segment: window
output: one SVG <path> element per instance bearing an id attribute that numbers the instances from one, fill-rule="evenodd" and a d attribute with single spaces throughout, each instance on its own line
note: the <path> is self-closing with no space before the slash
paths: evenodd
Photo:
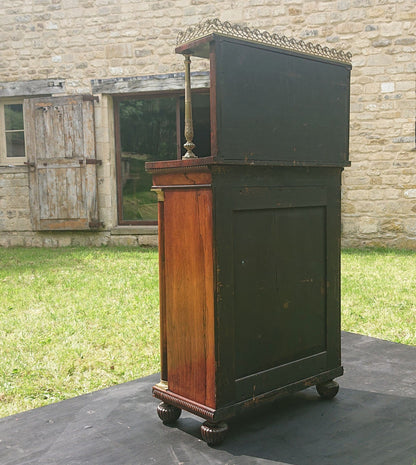
<path id="1" fill-rule="evenodd" d="M 119 224 L 155 224 L 157 220 L 157 200 L 155 195 L 150 191 L 152 183 L 151 175 L 145 172 L 145 162 L 180 158 L 186 152 L 182 145 L 186 142 L 183 135 L 184 129 L 184 96 L 179 94 L 160 94 L 146 97 L 130 97 L 117 100 L 115 106 L 117 171 L 118 209 L 118 218 Z M 192 102 L 193 111 L 195 152 L 199 157 L 210 155 L 210 130 L 209 95 L 206 91 L 193 93 Z"/>
<path id="2" fill-rule="evenodd" d="M 5 163 L 12 162 L 17 163 L 26 161 L 25 160 L 26 155 L 25 142 L 23 108 L 23 102 L 14 100 L 0 103 L 0 128 L 1 132 L 0 139 L 0 148 L 1 162 Z"/>

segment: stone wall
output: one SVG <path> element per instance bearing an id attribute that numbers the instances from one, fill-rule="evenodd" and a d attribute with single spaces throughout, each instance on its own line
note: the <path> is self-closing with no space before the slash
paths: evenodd
<path id="1" fill-rule="evenodd" d="M 344 246 L 377 245 L 416 248 L 416 191 L 415 134 L 416 94 L 415 90 L 416 0 L 280 0 L 247 0 L 214 2 L 207 0 L 165 0 L 159 1 L 109 0 L 4 0 L 0 5 L 0 93 L 2 82 L 48 79 L 63 79 L 66 93 L 91 93 L 91 80 L 182 72 L 182 59 L 174 54 L 177 33 L 187 27 L 213 17 L 349 51 L 353 54 L 351 98 L 350 153 L 352 167 L 345 169 L 342 205 L 343 241 Z M 110 229 L 116 227 L 116 212 L 113 121 L 111 97 L 100 96 L 100 103 L 96 106 L 97 156 L 104 161 L 98 172 L 101 216 L 106 225 L 98 240 L 107 243 L 110 236 L 123 243 L 118 234 L 110 235 Z M 15 196 L 23 201 L 20 205 L 16 199 L 7 204 L 3 189 L 28 189 L 18 184 L 27 182 L 23 170 L 0 168 L 0 175 L 0 225 L 2 238 L 21 231 L 30 236 L 28 220 L 24 212 L 28 211 L 27 198 L 20 193 Z M 207 69 L 206 61 L 193 59 L 193 71 Z M 129 240 L 138 241 L 134 233 Z M 18 182 L 12 186 L 13 175 Z"/>
<path id="2" fill-rule="evenodd" d="M 19 238 L 26 232 L 31 230 L 28 188 L 27 167 L 5 167 L 0 167 L 0 246 L 9 245 L 23 245 Z M 7 242 L 5 239 L 6 235 L 8 238 Z"/>

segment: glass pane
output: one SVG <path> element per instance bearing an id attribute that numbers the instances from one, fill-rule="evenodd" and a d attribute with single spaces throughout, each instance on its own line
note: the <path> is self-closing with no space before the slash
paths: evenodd
<path id="1" fill-rule="evenodd" d="M 120 101 L 121 176 L 122 190 L 122 219 L 127 221 L 144 220 L 157 220 L 157 199 L 155 194 L 150 191 L 152 183 L 152 176 L 145 172 L 145 161 L 176 159 L 177 154 L 176 139 L 176 97 L 139 100 Z"/>
<path id="2" fill-rule="evenodd" d="M 25 150 L 24 131 L 18 131 L 16 132 L 10 132 L 6 133 L 6 145 L 7 157 L 25 157 Z"/>
<path id="3" fill-rule="evenodd" d="M 23 119 L 23 104 L 4 104 L 5 123 L 5 127 L 6 131 L 9 130 L 24 130 Z"/>
<path id="4" fill-rule="evenodd" d="M 194 135 L 193 141 L 195 145 L 195 149 L 193 151 L 197 157 L 205 157 L 211 155 L 210 124 L 210 99 L 208 93 L 196 93 L 192 95 L 192 111 Z M 182 96 L 180 104 L 181 126 L 181 155 L 185 155 L 186 151 L 183 146 L 186 141 L 184 134 L 184 99 Z"/>

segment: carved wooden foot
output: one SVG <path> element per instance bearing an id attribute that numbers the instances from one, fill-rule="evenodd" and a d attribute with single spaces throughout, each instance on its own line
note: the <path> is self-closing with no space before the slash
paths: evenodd
<path id="1" fill-rule="evenodd" d="M 227 423 L 223 422 L 218 423 L 214 424 L 207 421 L 201 425 L 201 435 L 203 439 L 207 444 L 212 446 L 221 444 L 220 443 L 224 440 L 226 436 L 228 431 L 228 427 Z"/>
<path id="2" fill-rule="evenodd" d="M 322 398 L 327 399 L 331 399 L 336 396 L 339 390 L 339 385 L 335 380 L 334 382 L 333 380 L 328 382 L 316 385 L 316 388 L 318 393 Z"/>
<path id="3" fill-rule="evenodd" d="M 180 417 L 181 413 L 181 409 L 163 402 L 158 405 L 157 410 L 158 415 L 161 420 L 162 420 L 164 424 L 169 424 L 173 423 Z"/>

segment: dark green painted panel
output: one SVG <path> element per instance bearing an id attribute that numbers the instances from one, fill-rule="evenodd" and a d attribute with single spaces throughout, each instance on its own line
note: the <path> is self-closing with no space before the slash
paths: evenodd
<path id="1" fill-rule="evenodd" d="M 325 244 L 326 232 L 325 207 L 282 208 L 239 211 L 233 213 L 233 223 L 235 234 L 234 255 L 236 331 L 235 337 L 236 377 L 242 377 L 321 352 L 326 349 L 326 249 Z M 236 233 L 244 230 L 244 234 Z"/>
<path id="2" fill-rule="evenodd" d="M 284 365 L 282 365 L 241 378 L 235 380 L 235 399 L 242 400 L 255 397 L 257 395 L 272 391 L 277 388 L 283 387 L 319 374 L 325 372 L 327 368 L 327 352 L 317 353 L 317 354 L 292 361 Z"/>
<path id="3" fill-rule="evenodd" d="M 298 56 L 274 49 L 224 38 L 216 42 L 216 95 L 218 138 L 218 160 L 230 161 L 275 162 L 282 161 L 294 163 L 307 162 L 314 164 L 345 164 L 348 160 L 349 114 L 349 68 L 342 65 Z"/>
<path id="4" fill-rule="evenodd" d="M 340 168 L 274 168 L 254 166 L 220 167 L 213 175 L 216 273 L 216 340 L 218 367 L 218 407 L 224 406 L 238 399 L 242 400 L 286 385 L 340 367 L 339 247 L 340 243 Z"/>

